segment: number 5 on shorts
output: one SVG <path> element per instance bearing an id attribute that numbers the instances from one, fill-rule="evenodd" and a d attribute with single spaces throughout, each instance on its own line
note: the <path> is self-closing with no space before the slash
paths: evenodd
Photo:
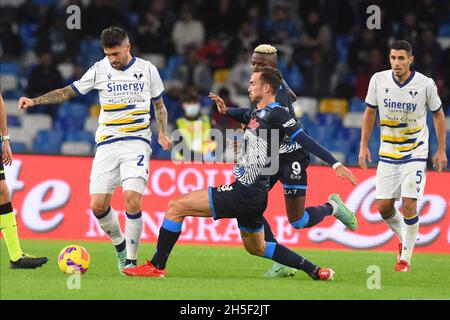
<path id="1" fill-rule="evenodd" d="M 418 177 L 418 181 L 417 179 L 416 184 L 420 184 L 422 180 L 422 172 L 423 171 L 419 170 L 416 172 L 416 176 Z"/>
<path id="2" fill-rule="evenodd" d="M 138 158 L 139 159 L 137 163 L 137 166 L 144 166 L 143 162 L 144 158 L 144 155 L 139 155 Z"/>

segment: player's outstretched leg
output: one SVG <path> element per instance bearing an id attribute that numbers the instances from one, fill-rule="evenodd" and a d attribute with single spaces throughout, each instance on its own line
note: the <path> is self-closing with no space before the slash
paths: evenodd
<path id="1" fill-rule="evenodd" d="M 339 220 L 348 228 L 354 232 L 357 228 L 357 220 L 355 215 L 345 204 L 341 199 L 338 194 L 333 194 L 329 196 L 328 203 L 330 203 L 333 207 L 333 211 L 332 215 L 336 217 Z"/>
<path id="2" fill-rule="evenodd" d="M 270 269 L 263 275 L 266 277 L 272 278 L 279 277 L 290 277 L 295 275 L 297 271 L 297 269 L 286 266 L 281 264 L 277 262 L 274 262 Z M 263 217 L 264 228 L 265 240 L 267 242 L 272 242 L 277 243 L 270 226 L 267 220 Z"/>
<path id="3" fill-rule="evenodd" d="M 259 232 L 251 232 L 241 231 L 242 240 L 247 251 L 251 254 L 270 259 L 279 263 L 305 272 L 314 280 L 333 280 L 334 276 L 334 271 L 329 268 L 321 268 L 293 251 L 277 243 L 271 242 L 265 242 L 264 239 L 263 231 Z"/>

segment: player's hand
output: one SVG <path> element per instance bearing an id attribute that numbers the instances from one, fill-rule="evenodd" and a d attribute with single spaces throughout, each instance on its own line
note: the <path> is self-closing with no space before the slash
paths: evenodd
<path id="1" fill-rule="evenodd" d="M 10 146 L 10 144 L 8 140 L 4 140 L 6 141 L 3 141 L 2 152 L 2 163 L 5 165 L 11 165 L 12 163 L 13 157 L 12 152 Z"/>
<path id="2" fill-rule="evenodd" d="M 172 142 L 168 136 L 164 133 L 160 132 L 158 138 L 158 143 L 161 145 L 164 150 L 169 150 L 172 146 Z"/>
<path id="3" fill-rule="evenodd" d="M 353 186 L 357 186 L 357 184 L 358 184 L 356 179 L 353 175 L 351 171 L 343 165 L 339 165 L 335 170 L 336 175 L 342 179 L 347 179 Z"/>
<path id="4" fill-rule="evenodd" d="M 435 167 L 438 173 L 442 172 L 447 166 L 447 159 L 446 155 L 445 150 L 438 150 L 435 155 L 435 157 L 433 163 L 434 169 Z"/>
<path id="5" fill-rule="evenodd" d="M 371 154 L 368 147 L 361 147 L 360 150 L 358 158 L 360 167 L 363 169 L 367 169 L 366 158 L 367 158 L 370 163 L 371 161 L 372 163 Z"/>
<path id="6" fill-rule="evenodd" d="M 227 105 L 226 107 L 225 103 L 222 98 L 215 94 L 210 92 L 208 95 L 209 99 L 210 98 L 216 103 L 218 111 L 221 114 L 226 114 L 227 110 Z"/>
<path id="7" fill-rule="evenodd" d="M 34 99 L 30 99 L 25 97 L 20 97 L 18 104 L 18 106 L 19 110 L 23 111 L 24 110 L 35 105 L 35 104 L 33 100 Z"/>

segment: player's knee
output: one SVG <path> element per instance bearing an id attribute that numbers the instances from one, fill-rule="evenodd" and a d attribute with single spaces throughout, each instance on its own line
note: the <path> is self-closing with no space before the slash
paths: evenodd
<path id="1" fill-rule="evenodd" d="M 378 206 L 378 210 L 382 216 L 387 216 L 391 215 L 394 209 L 394 206 L 390 204 L 384 203 L 379 203 Z"/>
<path id="2" fill-rule="evenodd" d="M 3 180 L 0 184 L 0 203 L 3 204 L 9 202 L 10 202 L 10 197 L 9 190 L 5 182 Z"/>
<path id="3" fill-rule="evenodd" d="M 125 204 L 125 205 L 127 212 L 131 213 L 135 213 L 140 211 L 141 209 L 141 203 L 140 199 L 133 198 L 131 199 L 126 199 Z"/>
<path id="4" fill-rule="evenodd" d="M 415 201 L 404 201 L 402 205 L 402 211 L 404 216 L 407 217 L 412 217 L 416 215 L 417 213 L 417 205 Z"/>
<path id="5" fill-rule="evenodd" d="M 91 201 L 90 207 L 95 216 L 105 213 L 108 208 L 109 208 L 109 204 L 108 204 L 101 202 L 95 201 Z"/>

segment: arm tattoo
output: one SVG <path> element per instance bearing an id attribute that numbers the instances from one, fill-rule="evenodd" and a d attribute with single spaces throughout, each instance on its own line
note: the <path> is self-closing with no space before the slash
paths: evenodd
<path id="1" fill-rule="evenodd" d="M 72 89 L 70 85 L 66 86 L 66 87 L 54 90 L 47 93 L 39 97 L 33 99 L 33 101 L 35 105 L 44 104 L 55 104 L 63 102 L 68 100 L 76 96 L 76 92 Z"/>
<path id="2" fill-rule="evenodd" d="M 162 99 L 157 99 L 159 100 L 153 101 L 155 108 L 155 115 L 158 125 L 159 131 L 164 133 L 167 134 L 167 123 L 168 115 L 167 110 Z"/>

